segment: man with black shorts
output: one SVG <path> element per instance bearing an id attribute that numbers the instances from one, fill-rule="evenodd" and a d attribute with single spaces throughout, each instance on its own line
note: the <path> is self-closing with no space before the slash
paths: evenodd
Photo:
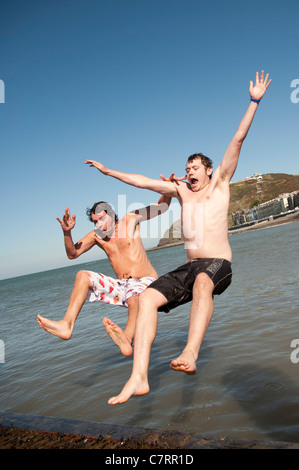
<path id="1" fill-rule="evenodd" d="M 251 125 L 259 103 L 271 82 L 262 70 L 260 78 L 257 71 L 255 86 L 251 80 L 249 85 L 250 102 L 243 118 L 219 165 L 212 176 L 212 161 L 200 153 L 188 157 L 186 169 L 187 183 L 178 178 L 176 182 L 154 180 L 141 175 L 130 174 L 108 169 L 100 163 L 90 160 L 86 162 L 99 169 L 102 173 L 116 178 L 128 184 L 141 188 L 152 190 L 164 195 L 178 198 L 182 208 L 181 218 L 183 235 L 187 254 L 187 264 L 155 281 L 140 294 L 135 336 L 134 357 L 132 374 L 119 395 L 110 399 L 108 403 L 112 405 L 125 402 L 133 395 L 143 395 L 149 392 L 148 371 L 151 347 L 157 333 L 158 310 L 168 309 L 192 300 L 190 315 L 189 332 L 186 346 L 180 355 L 171 362 L 170 368 L 190 374 L 196 373 L 196 363 L 201 345 L 213 313 L 213 294 L 221 294 L 231 282 L 231 268 L 232 254 L 228 239 L 228 212 L 230 196 L 229 183 L 236 169 L 242 145 Z"/>
<path id="2" fill-rule="evenodd" d="M 163 294 L 168 301 L 166 305 L 159 307 L 158 311 L 168 312 L 172 309 L 180 305 L 187 303 L 192 300 L 193 293 L 192 293 L 194 282 L 199 273 L 206 273 L 210 278 L 214 284 L 213 295 L 219 295 L 224 292 L 231 282 L 232 276 L 231 264 L 228 260 L 213 258 L 193 259 L 173 271 L 163 275 L 151 283 L 151 287 Z"/>

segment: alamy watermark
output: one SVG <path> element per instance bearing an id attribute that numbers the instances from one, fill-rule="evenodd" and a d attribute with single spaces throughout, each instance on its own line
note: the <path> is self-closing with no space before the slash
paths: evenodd
<path id="1" fill-rule="evenodd" d="M 147 230 L 147 232 L 142 235 L 147 238 L 161 238 L 162 234 L 160 232 L 161 228 L 158 215 L 163 214 L 164 222 L 170 228 L 171 222 L 179 218 L 175 215 L 181 213 L 181 224 L 176 227 L 174 238 L 183 238 L 185 243 L 185 248 L 192 249 L 198 249 L 203 244 L 203 234 L 204 204 L 200 202 L 194 203 L 184 203 L 182 209 L 179 203 L 172 203 L 168 210 L 167 203 L 157 204 L 153 204 L 149 207 L 139 203 L 140 208 L 136 209 L 136 203 L 132 204 L 127 207 L 126 200 L 126 195 L 118 194 L 118 208 L 119 212 L 134 213 L 139 215 L 142 220 L 150 220 Z M 117 212 L 113 206 L 104 202 L 100 202 L 95 209 L 95 215 L 106 213 L 98 218 L 95 222 L 96 229 L 95 230 L 97 237 L 102 238 L 109 236 L 120 238 L 126 238 L 128 234 L 133 233 L 136 222 L 134 218 L 125 226 L 118 227 L 117 235 L 113 234 L 114 230 L 114 223 Z"/>
<path id="2" fill-rule="evenodd" d="M 0 103 L 5 103 L 5 86 L 4 81 L 0 79 Z"/>
<path id="3" fill-rule="evenodd" d="M 5 346 L 4 341 L 0 340 L 0 364 L 5 362 Z"/>
<path id="4" fill-rule="evenodd" d="M 292 92 L 290 96 L 291 102 L 295 104 L 297 104 L 299 101 L 299 79 L 293 79 L 290 86 L 292 87 L 290 88 L 295 88 Z"/>
<path id="5" fill-rule="evenodd" d="M 290 344 L 291 348 L 295 348 L 292 352 L 290 356 L 291 362 L 295 364 L 299 363 L 299 339 L 293 339 Z"/>

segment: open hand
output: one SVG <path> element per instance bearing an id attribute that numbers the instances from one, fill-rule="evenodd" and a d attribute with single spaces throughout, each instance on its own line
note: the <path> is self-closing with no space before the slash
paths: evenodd
<path id="1" fill-rule="evenodd" d="M 89 164 L 90 167 L 94 167 L 96 168 L 104 174 L 107 174 L 108 170 L 104 165 L 99 162 L 92 160 L 87 160 L 83 163 L 88 164 Z"/>
<path id="2" fill-rule="evenodd" d="M 249 93 L 250 93 L 251 98 L 258 99 L 260 100 L 262 98 L 270 84 L 272 80 L 272 79 L 268 80 L 269 76 L 267 73 L 264 79 L 264 72 L 262 69 L 260 78 L 259 79 L 259 74 L 260 73 L 256 72 L 256 82 L 254 87 L 253 85 L 253 81 L 250 81 Z"/>
<path id="3" fill-rule="evenodd" d="M 176 182 L 174 183 L 178 184 L 178 182 L 183 180 L 186 179 L 186 176 L 180 177 L 178 177 L 174 174 L 176 173 L 172 173 L 169 178 L 167 178 L 161 174 L 160 176 L 163 181 L 167 181 Z"/>
<path id="4" fill-rule="evenodd" d="M 72 230 L 73 229 L 75 225 L 75 221 L 76 217 L 75 214 L 73 214 L 72 218 L 68 207 L 66 207 L 65 212 L 63 218 L 63 220 L 60 220 L 57 216 L 56 218 L 60 224 L 63 230 L 63 231 L 67 232 Z"/>

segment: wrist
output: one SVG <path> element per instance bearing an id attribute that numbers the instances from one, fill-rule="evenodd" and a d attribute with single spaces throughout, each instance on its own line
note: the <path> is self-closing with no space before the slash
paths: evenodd
<path id="1" fill-rule="evenodd" d="M 104 167 L 99 171 L 103 172 L 101 173 L 107 176 L 113 176 L 112 174 L 113 170 L 111 170 L 105 167 Z"/>
<path id="2" fill-rule="evenodd" d="M 251 101 L 256 102 L 258 105 L 260 103 L 261 99 L 256 99 L 251 97 Z"/>

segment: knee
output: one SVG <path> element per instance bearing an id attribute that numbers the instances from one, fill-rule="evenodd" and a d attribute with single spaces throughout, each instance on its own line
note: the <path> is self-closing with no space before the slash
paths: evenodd
<path id="1" fill-rule="evenodd" d="M 155 290 L 156 289 L 147 288 L 140 294 L 139 299 L 139 310 L 156 310 L 165 303 L 164 298 L 162 299 L 161 300 L 162 294 Z"/>
<path id="2" fill-rule="evenodd" d="M 149 302 L 149 298 L 148 294 L 146 290 L 144 290 L 139 296 L 139 300 L 138 298 L 139 303 L 139 307 L 143 308 L 147 306 Z"/>
<path id="3" fill-rule="evenodd" d="M 196 276 L 196 278 L 194 284 L 194 288 L 197 292 L 202 293 L 212 293 L 214 289 L 214 284 L 210 277 L 206 274 L 205 273 L 201 273 Z"/>
<path id="4" fill-rule="evenodd" d="M 80 270 L 82 271 L 77 272 L 76 277 L 76 282 L 85 283 L 89 285 L 91 285 L 91 282 L 88 273 L 86 271 Z"/>
<path id="5" fill-rule="evenodd" d="M 128 299 L 127 304 L 128 302 L 128 307 L 133 308 L 138 306 L 139 302 L 139 297 L 141 296 L 135 295 L 133 296 L 132 296 Z"/>

